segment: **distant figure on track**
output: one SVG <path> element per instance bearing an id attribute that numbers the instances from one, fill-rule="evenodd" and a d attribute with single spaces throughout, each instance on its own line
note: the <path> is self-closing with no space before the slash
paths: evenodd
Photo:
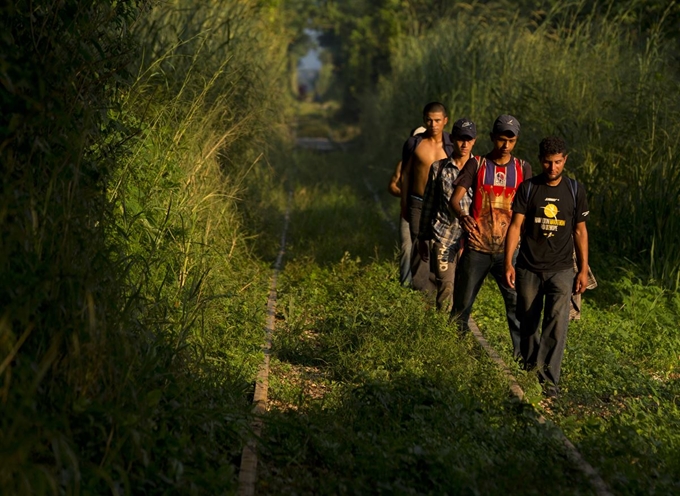
<path id="1" fill-rule="evenodd" d="M 411 254 L 412 244 L 408 220 L 404 216 L 400 214 L 399 235 L 400 233 L 400 283 L 404 286 L 411 286 Z M 388 184 L 388 191 L 391 195 L 401 198 L 402 184 L 402 170 L 403 162 L 401 159 L 397 164 Z M 411 130 L 410 136 L 415 136 L 426 131 L 425 127 L 421 126 Z"/>
<path id="2" fill-rule="evenodd" d="M 477 136 L 475 123 L 468 119 L 463 118 L 458 120 L 453 124 L 451 135 L 454 151 L 450 158 L 437 161 L 431 167 L 423 198 L 423 205 L 418 238 L 418 248 L 423 261 L 428 262 L 431 255 L 433 259 L 437 290 L 436 303 L 438 310 L 450 312 L 453 304 L 454 275 L 461 245 L 460 243 L 463 232 L 458 219 L 452 211 L 449 204 L 454 191 L 454 182 L 469 159 Z M 468 212 L 472 199 L 471 195 L 465 193 L 461 201 L 461 211 Z M 428 251 L 428 244 L 431 244 L 431 251 Z"/>
<path id="3" fill-rule="evenodd" d="M 566 143 L 559 137 L 547 137 L 541 141 L 538 151 L 543 173 L 521 184 L 514 199 L 512 221 L 507 234 L 505 249 L 505 273 L 507 284 L 516 288 L 518 296 L 517 313 L 520 322 L 521 356 L 526 370 L 536 369 L 545 395 L 551 397 L 558 395 L 558 384 L 568 328 L 571 295 L 583 293 L 588 285 L 588 237 L 586 222 L 589 212 L 585 189 L 580 183 L 563 175 L 568 156 Z M 515 269 L 512 259 L 521 234 L 522 238 Z M 578 272 L 574 274 L 572 253 L 576 249 Z M 543 313 L 542 330 L 539 334 L 539 324 Z"/>
<path id="4" fill-rule="evenodd" d="M 423 108 L 423 120 L 426 131 L 408 139 L 403 147 L 402 156 L 402 186 L 401 207 L 402 217 L 408 220 L 412 243 L 417 238 L 420 228 L 420 220 L 425 189 L 431 165 L 437 161 L 449 157 L 453 152 L 453 146 L 449 133 L 445 132 L 444 128 L 448 122 L 448 114 L 445 106 L 438 102 L 430 102 Z M 430 263 L 422 260 L 417 249 L 412 249 L 411 262 L 412 288 L 428 293 L 434 293 L 436 288 L 434 274 L 430 268 Z"/>
<path id="5" fill-rule="evenodd" d="M 520 342 L 519 323 L 515 314 L 517 296 L 514 288 L 506 284 L 504 261 L 505 236 L 512 216 L 511 205 L 518 187 L 526 179 L 533 175 L 529 163 L 513 157 L 512 152 L 517 142 L 520 126 L 518 120 L 510 115 L 501 115 L 495 120 L 490 137 L 494 147 L 486 156 L 470 159 L 455 182 L 456 187 L 451 202 L 451 206 L 467 234 L 455 282 L 453 316 L 462 330 L 469 330 L 468 323 L 473 304 L 486 276 L 490 273 L 495 279 L 505 303 L 506 315 L 514 350 L 515 359 L 520 357 Z M 460 204 L 469 187 L 473 189 L 473 200 L 470 214 L 463 210 Z"/>

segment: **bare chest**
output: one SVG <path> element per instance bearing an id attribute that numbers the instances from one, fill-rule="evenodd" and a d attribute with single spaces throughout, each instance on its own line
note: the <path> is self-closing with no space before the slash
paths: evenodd
<path id="1" fill-rule="evenodd" d="M 414 155 L 414 169 L 419 172 L 424 173 L 426 176 L 429 171 L 430 166 L 436 161 L 446 158 L 446 154 L 443 148 L 442 142 L 437 143 L 432 141 L 423 140 L 416 149 Z"/>

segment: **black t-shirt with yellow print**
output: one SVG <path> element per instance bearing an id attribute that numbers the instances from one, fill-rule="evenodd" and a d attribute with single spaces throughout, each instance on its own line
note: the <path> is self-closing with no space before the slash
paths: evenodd
<path id="1" fill-rule="evenodd" d="M 558 186 L 550 186 L 545 183 L 545 176 L 541 174 L 523 182 L 518 189 L 513 202 L 512 211 L 525 215 L 524 226 L 516 267 L 538 272 L 552 272 L 573 268 L 573 232 L 577 222 L 585 222 L 589 213 L 585 189 L 582 184 L 563 176 Z"/>

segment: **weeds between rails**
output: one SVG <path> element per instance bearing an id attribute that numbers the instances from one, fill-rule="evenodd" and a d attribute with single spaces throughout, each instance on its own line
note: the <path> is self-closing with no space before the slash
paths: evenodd
<path id="1" fill-rule="evenodd" d="M 420 295 L 401 288 L 394 280 L 390 236 L 383 221 L 375 216 L 370 197 L 359 196 L 350 179 L 335 170 L 343 159 L 334 154 L 324 156 L 323 182 L 314 184 L 312 170 L 301 163 L 293 209 L 288 261 L 280 279 L 279 303 L 280 325 L 274 337 L 270 391 L 274 407 L 266 416 L 266 427 L 261 440 L 262 452 L 258 491 L 265 494 L 311 493 L 328 494 L 387 491 L 449 494 L 472 492 L 490 494 L 530 492 L 548 483 L 560 494 L 588 493 L 589 483 L 578 471 L 564 469 L 563 451 L 558 441 L 535 423 L 535 415 L 518 402 L 509 400 L 504 380 L 496 368 L 480 356 L 476 344 L 447 331 L 446 320 L 424 308 Z M 361 258 L 338 252 L 343 248 L 361 253 Z M 310 158 L 318 169 L 319 157 Z"/>
<path id="2" fill-rule="evenodd" d="M 375 185 L 389 175 L 389 168 L 363 167 L 360 158 L 333 153 L 322 157 L 298 155 L 296 189 L 287 266 L 281 278 L 279 316 L 281 325 L 275 337 L 270 391 L 274 408 L 268 414 L 263 440 L 259 491 L 268 494 L 307 493 L 386 492 L 526 494 L 548 484 L 560 494 L 589 494 L 593 489 L 579 472 L 564 472 L 563 446 L 544 429 L 536 426 L 534 412 L 508 399 L 505 377 L 484 357 L 473 339 L 461 340 L 448 330 L 446 319 L 424 308 L 421 295 L 403 289 L 395 282 L 394 234 L 374 212 L 372 196 L 367 193 L 360 174 L 367 173 Z M 595 256 L 601 288 L 587 295 L 583 321 L 574 325 L 568 342 L 562 398 L 551 406 L 551 418 L 598 469 L 615 494 L 668 494 L 678 483 L 677 387 L 672 357 L 676 337 L 670 324 L 678 308 L 663 290 L 610 276 L 615 273 Z M 474 317 L 493 346 L 507 362 L 531 403 L 540 399 L 540 388 L 533 377 L 513 367 L 502 309 L 492 287 L 484 285 Z M 396 219 L 398 207 L 385 196 L 385 204 Z M 637 330 L 645 330 L 641 340 L 634 337 Z"/>

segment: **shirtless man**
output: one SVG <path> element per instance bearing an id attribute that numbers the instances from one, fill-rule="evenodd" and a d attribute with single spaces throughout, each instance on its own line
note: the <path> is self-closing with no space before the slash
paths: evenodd
<path id="1" fill-rule="evenodd" d="M 445 106 L 438 102 L 430 102 L 423 108 L 423 121 L 426 131 L 411 138 L 405 143 L 402 155 L 403 168 L 402 175 L 401 207 L 402 217 L 408 220 L 412 242 L 419 235 L 423 198 L 431 167 L 433 163 L 451 156 L 454 148 L 449 133 L 444 132 L 444 128 L 448 122 L 448 114 Z M 412 250 L 411 262 L 412 288 L 432 294 L 436 289 L 434 273 L 430 270 L 430 263 L 422 260 L 417 250 Z"/>
<path id="2" fill-rule="evenodd" d="M 400 283 L 404 286 L 411 287 L 411 253 L 412 243 L 408 220 L 400 214 L 400 223 L 399 227 L 400 241 Z M 396 197 L 401 198 L 402 174 L 402 163 L 401 159 L 397 164 L 388 184 L 387 192 Z M 415 136 L 423 133 L 427 130 L 423 126 L 419 126 L 411 131 L 410 136 Z"/>

